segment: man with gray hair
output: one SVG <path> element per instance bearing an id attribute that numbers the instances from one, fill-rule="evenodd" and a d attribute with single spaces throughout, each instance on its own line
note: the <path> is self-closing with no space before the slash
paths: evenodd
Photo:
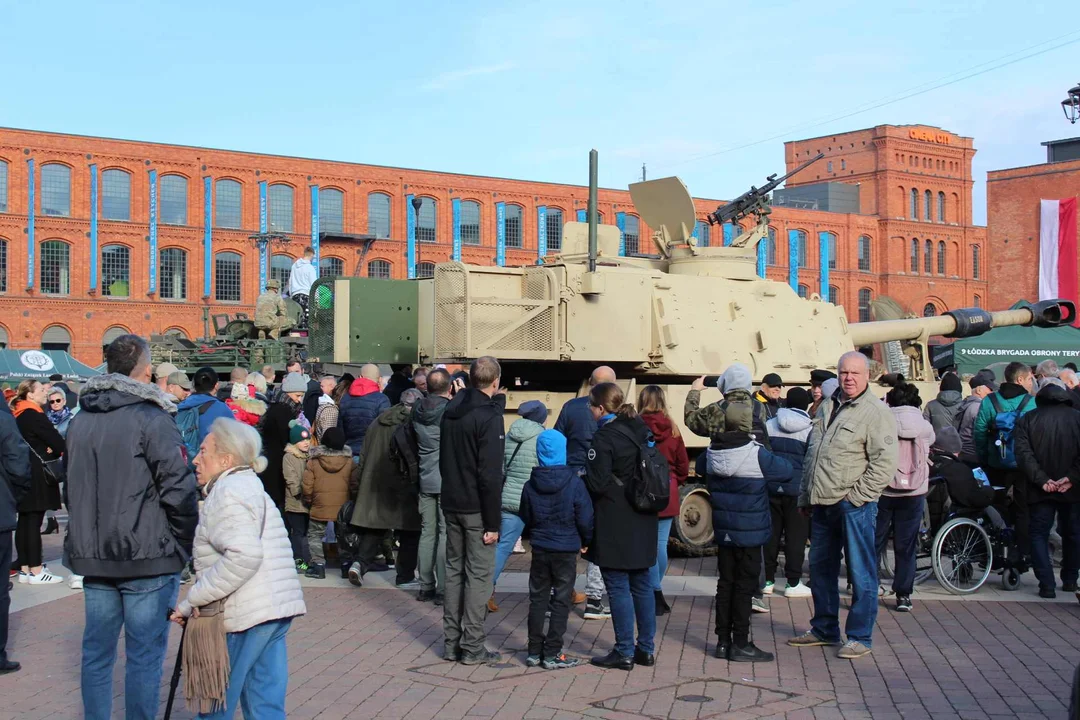
<path id="1" fill-rule="evenodd" d="M 1035 375 L 1036 378 L 1040 383 L 1047 378 L 1057 377 L 1060 371 L 1056 362 L 1050 358 L 1041 362 L 1036 366 Z"/>
<path id="2" fill-rule="evenodd" d="M 144 339 L 126 334 L 113 341 L 106 350 L 107 374 L 89 379 L 81 398 L 81 411 L 72 421 L 67 438 L 69 526 L 64 545 L 64 565 L 84 578 L 85 627 L 82 644 L 81 684 L 85 718 L 111 718 L 113 669 L 120 630 L 125 627 L 125 706 L 128 717 L 151 718 L 157 714 L 163 660 L 168 638 L 168 613 L 177 598 L 180 572 L 190 557 L 198 515 L 196 482 L 187 465 L 182 438 L 171 414 L 177 409 L 151 380 L 150 350 Z"/>
<path id="3" fill-rule="evenodd" d="M 836 646 L 841 644 L 838 583 L 841 553 L 845 551 L 853 591 L 851 606 L 846 625 L 847 640 L 838 652 L 838 658 L 853 659 L 870 653 L 878 602 L 878 560 L 875 543 L 878 498 L 893 478 L 897 468 L 898 448 L 896 420 L 888 407 L 868 391 L 870 368 L 866 357 L 859 352 L 847 352 L 838 361 L 839 388 L 832 396 L 824 398 L 813 421 L 804 468 L 798 506 L 813 517 L 810 556 L 811 587 L 815 609 L 810 630 L 788 641 L 795 647 Z"/>

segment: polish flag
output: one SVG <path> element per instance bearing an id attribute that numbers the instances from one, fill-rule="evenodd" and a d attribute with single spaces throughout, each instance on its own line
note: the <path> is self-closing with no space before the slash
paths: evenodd
<path id="1" fill-rule="evenodd" d="M 1057 200 L 1041 200 L 1039 274 L 1039 300 L 1062 299 L 1076 302 L 1078 298 L 1077 198 L 1073 197 Z"/>

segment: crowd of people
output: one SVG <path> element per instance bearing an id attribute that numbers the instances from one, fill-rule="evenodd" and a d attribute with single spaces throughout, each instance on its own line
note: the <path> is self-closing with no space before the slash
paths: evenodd
<path id="1" fill-rule="evenodd" d="M 773 656 L 753 644 L 751 615 L 769 610 L 767 597 L 813 598 L 811 627 L 788 642 L 795 647 L 838 646 L 838 657 L 854 659 L 871 652 L 879 596 L 878 559 L 892 543 L 896 612 L 911 612 L 918 538 L 933 477 L 965 505 L 1001 503 L 1016 531 L 1016 567 L 1033 566 L 1042 598 L 1056 593 L 1048 542 L 1055 521 L 1063 542 L 1062 588 L 1075 592 L 1080 559 L 1080 381 L 1069 366 L 1009 364 L 1000 385 L 989 370 L 970 378 L 967 398 L 955 373 L 942 376 L 938 396 L 925 403 L 915 386 L 895 376 L 883 401 L 869 391 L 871 363 L 858 351 L 840 357 L 836 372 L 813 370 L 808 390 L 768 373 L 754 389 L 750 368 L 734 363 L 715 381 L 721 399 L 703 405 L 704 377 L 691 384 L 681 418 L 673 418 L 663 388 L 651 384 L 627 399 L 612 367 L 597 367 L 587 381 L 587 393 L 564 404 L 555 420 L 540 400 L 522 401 L 505 431 L 506 396 L 499 361 L 483 356 L 465 371 L 393 365 L 388 379 L 372 364 L 352 375 L 309 377 L 299 362 L 290 363 L 279 383 L 273 368 L 235 369 L 224 383 L 211 367 L 188 374 L 166 362 L 152 368 L 146 341 L 129 334 L 114 341 L 106 351 L 107 374 L 89 380 L 78 397 L 64 383 L 22 382 L 0 413 L 0 558 L 9 558 L 14 530 L 12 580 L 31 587 L 64 581 L 43 563 L 41 533 L 50 529 L 46 513 L 68 507 L 64 557 L 72 585 L 86 594 L 81 683 L 87 718 L 109 717 L 117 639 L 125 630 L 127 712 L 153 716 L 167 638 L 166 616 L 185 626 L 186 693 L 206 717 L 230 717 L 238 705 L 251 717 L 283 717 L 287 681 L 286 632 L 305 607 L 298 576 L 325 579 L 328 547 L 337 547 L 337 571 L 361 588 L 368 572 L 394 570 L 397 586 L 443 608 L 444 658 L 466 664 L 496 664 L 502 657 L 486 647 L 485 616 L 498 610 L 495 583 L 524 536 L 531 546 L 527 665 L 559 670 L 584 662 L 564 652 L 563 638 L 572 606 L 583 603 L 585 619 L 611 619 L 616 643 L 594 666 L 624 670 L 655 664 L 656 618 L 671 610 L 663 591 L 669 534 L 691 466 L 680 426 L 710 440 L 693 469 L 710 490 L 718 569 L 714 655 L 735 662 L 767 662 Z M 0 674 L 19 669 L 6 655 L 7 591 L 0 598 Z M 852 607 L 841 634 L 839 611 L 841 560 L 845 562 Z M 584 592 L 575 591 L 579 558 L 585 560 Z M 184 601 L 176 603 L 180 583 L 191 583 Z M 809 580 L 803 569 L 809 540 Z"/>

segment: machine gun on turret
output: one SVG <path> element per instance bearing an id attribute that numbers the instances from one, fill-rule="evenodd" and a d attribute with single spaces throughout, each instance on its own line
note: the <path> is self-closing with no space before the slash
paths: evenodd
<path id="1" fill-rule="evenodd" d="M 780 178 L 775 174 L 768 176 L 766 184 L 760 188 L 754 186 L 748 191 L 729 203 L 718 207 L 716 211 L 707 215 L 707 220 L 710 225 L 722 224 L 729 222 L 734 223 L 753 215 L 758 225 L 764 225 L 768 223 L 768 216 L 771 212 L 770 193 L 783 182 L 797 173 L 824 157 L 824 153 L 820 153 Z"/>

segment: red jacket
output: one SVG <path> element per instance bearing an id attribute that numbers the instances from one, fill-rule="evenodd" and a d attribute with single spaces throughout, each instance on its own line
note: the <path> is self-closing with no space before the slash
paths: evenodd
<path id="1" fill-rule="evenodd" d="M 671 419 L 662 413 L 648 413 L 640 416 L 642 420 L 649 428 L 653 434 L 656 446 L 669 463 L 670 473 L 670 498 L 668 506 L 658 514 L 660 518 L 671 518 L 678 515 L 680 503 L 679 488 L 686 480 L 689 470 L 688 456 L 682 437 L 673 435 L 673 424 Z"/>

